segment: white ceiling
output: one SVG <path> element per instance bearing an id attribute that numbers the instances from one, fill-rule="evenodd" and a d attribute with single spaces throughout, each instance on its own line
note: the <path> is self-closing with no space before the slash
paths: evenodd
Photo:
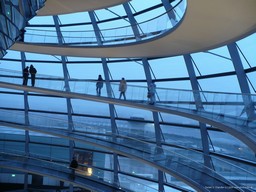
<path id="1" fill-rule="evenodd" d="M 122 58 L 145 57 L 153 57 L 172 56 L 196 52 L 202 51 L 218 47 L 240 39 L 256 31 L 256 0 L 250 0 L 187 0 L 187 11 L 181 24 L 173 31 L 158 38 L 152 39 L 152 41 L 140 42 L 132 44 L 127 44 L 111 46 L 92 47 L 92 46 L 75 47 L 56 45 L 39 44 L 19 43 L 15 43 L 10 49 L 15 50 L 55 55 L 89 57 L 105 57 Z"/>
<path id="2" fill-rule="evenodd" d="M 54 15 L 68 14 L 69 13 L 87 11 L 95 10 L 109 7 L 122 4 L 123 3 L 130 1 L 131 0 L 47 0 L 44 7 L 37 12 L 38 17 L 39 16 Z"/>

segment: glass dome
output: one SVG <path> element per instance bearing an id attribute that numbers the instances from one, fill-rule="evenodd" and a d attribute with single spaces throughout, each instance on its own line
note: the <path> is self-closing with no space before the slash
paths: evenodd
<path id="1" fill-rule="evenodd" d="M 124 45 L 128 46 L 153 41 L 173 32 L 186 20 L 187 0 L 150 0 L 143 3 L 139 0 L 133 0 L 122 4 L 107 8 L 67 14 L 43 16 L 35 16 L 27 22 L 24 42 L 14 42 L 24 47 L 24 51 L 16 51 L 11 48 L 7 50 L 7 54 L 0 60 L 1 134 L 1 154 L 20 154 L 42 160 L 47 160 L 67 166 L 73 156 L 77 157 L 80 165 L 78 176 L 94 177 L 129 191 L 195 191 L 199 190 L 188 179 L 193 172 L 168 166 L 168 160 L 174 159 L 192 169 L 195 162 L 196 169 L 208 169 L 240 187 L 246 186 L 255 191 L 255 147 L 255 82 L 256 76 L 255 33 L 247 34 L 233 42 L 199 52 L 159 57 L 94 57 L 74 56 L 64 51 L 65 55 L 48 54 L 40 53 L 40 49 L 33 51 L 26 51 L 25 46 L 31 44 L 56 46 L 79 47 L 88 46 L 97 49 L 105 46 L 116 47 Z M 49 175 L 32 174 L 5 168 L 1 170 L 0 179 L 1 184 L 12 183 L 12 174 L 15 174 L 17 179 L 13 183 L 22 184 L 26 181 L 27 187 L 31 184 L 63 190 L 67 187 L 71 188 L 67 179 L 53 178 Z M 23 70 L 32 64 L 36 69 L 35 85 L 31 87 L 32 77 L 30 73 L 27 85 L 23 85 Z M 120 94 L 120 82 L 123 77 L 126 81 L 125 100 Z M 151 105 L 152 98 L 147 98 L 152 81 L 156 86 L 154 93 L 155 99 Z M 102 75 L 103 87 L 97 92 L 98 76 Z"/>

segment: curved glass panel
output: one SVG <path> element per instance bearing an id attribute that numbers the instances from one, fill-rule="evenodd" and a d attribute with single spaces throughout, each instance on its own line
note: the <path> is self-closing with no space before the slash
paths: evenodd
<path id="1" fill-rule="evenodd" d="M 198 186 L 188 186 L 183 182 L 188 177 L 195 180 L 199 176 L 206 178 L 200 171 L 204 170 L 208 174 L 209 182 L 206 186 L 209 191 L 216 190 L 207 185 L 220 176 L 221 187 L 232 186 L 241 190 L 255 190 L 255 134 L 255 98 L 256 88 L 254 84 L 256 78 L 255 57 L 255 34 L 244 34 L 242 39 L 236 42 L 229 42 L 229 46 L 224 46 L 201 52 L 170 57 L 148 58 L 109 58 L 75 57 L 39 54 L 7 50 L 7 54 L 0 61 L 0 122 L 0 150 L 17 150 L 42 160 L 53 160 L 57 163 L 67 164 L 73 152 L 84 157 L 88 154 L 93 154 L 93 161 L 82 161 L 82 177 L 86 168 L 92 168 L 96 177 L 117 185 L 133 191 L 155 191 L 162 187 L 166 192 L 181 191 L 198 191 Z M 134 0 L 125 4 L 99 10 L 56 16 L 36 16 L 30 20 L 25 37 L 25 43 L 62 43 L 66 46 L 116 46 L 151 40 L 172 33 L 186 17 L 182 18 L 186 11 L 186 1 L 151 0 L 143 3 L 139 0 Z M 22 69 L 33 64 L 37 70 L 35 89 L 31 89 L 31 80 L 29 76 L 27 86 L 21 86 L 23 80 Z M 156 83 L 155 105 L 149 105 L 148 86 L 152 80 Z M 126 100 L 120 99 L 119 82 L 123 76 L 127 80 Z M 99 73 L 104 80 L 101 96 L 96 96 L 96 83 Z M 13 171 L 9 170 L 1 175 L 1 184 L 10 180 L 9 175 Z M 47 184 L 52 181 L 50 177 L 43 177 Z M 28 130 L 18 129 L 14 128 L 25 125 Z M 3 31 L 8 28 L 2 20 Z M 33 178 L 28 175 L 28 185 Z M 54 183 L 55 187 L 59 185 L 58 179 Z M 200 43 L 191 39 L 191 43 Z M 44 93 L 41 88 L 48 89 Z M 21 184 L 26 180 L 23 176 Z M 177 43 L 183 43 L 181 38 Z M 67 182 L 64 187 L 70 187 Z M 0 32 L 0 39 L 4 38 Z M 74 93 L 74 98 L 69 96 Z"/>
<path id="2" fill-rule="evenodd" d="M 96 38 L 95 34 L 100 33 L 101 37 L 101 42 L 105 45 L 121 44 L 126 43 L 135 42 L 139 39 L 142 40 L 146 40 L 163 34 L 173 28 L 173 24 L 169 18 L 169 14 L 171 13 L 175 14 L 181 11 L 184 15 L 186 4 L 186 0 L 180 0 L 168 11 L 154 17 L 140 22 L 137 22 L 135 26 L 131 25 L 120 26 L 116 26 L 116 22 L 114 28 L 109 28 L 109 26 L 113 25 L 111 20 L 110 24 L 106 23 L 107 28 L 100 28 L 100 31 L 95 31 L 95 29 L 87 30 L 79 30 L 79 27 L 76 27 L 76 30 L 61 30 L 62 37 L 64 44 L 71 46 L 87 46 L 98 45 L 97 36 Z M 38 29 L 27 27 L 26 29 L 27 31 L 25 36 L 26 42 L 33 43 L 53 43 L 58 44 L 58 38 L 56 35 L 56 30 L 46 30 Z M 139 30 L 139 36 L 134 36 L 133 31 L 134 26 Z M 175 20 L 175 26 L 183 17 L 174 17 L 180 20 Z"/>
<path id="3" fill-rule="evenodd" d="M 249 177 L 256 177 L 254 174 L 228 162 L 222 160 L 213 156 L 208 157 L 211 161 L 213 167 L 214 165 L 214 171 L 212 174 L 210 168 L 203 166 L 205 155 L 196 151 L 184 149 L 170 150 L 167 146 L 158 147 L 153 143 L 148 142 L 136 139 L 136 134 L 133 135 L 123 132 L 117 135 L 114 135 L 109 132 L 105 132 L 102 126 L 89 126 L 85 124 L 79 122 L 74 126 L 80 128 L 82 132 L 78 133 L 78 137 L 83 136 L 81 133 L 85 131 L 84 139 L 85 143 L 88 138 L 91 143 L 95 142 L 96 146 L 108 147 L 107 146 L 110 141 L 113 149 L 125 154 L 126 153 L 130 153 L 130 155 L 140 156 L 141 159 L 146 159 L 150 162 L 151 160 L 155 162 L 155 165 L 161 165 L 163 169 L 165 166 L 167 173 L 169 168 L 172 170 L 174 175 L 179 169 L 179 173 L 187 174 L 187 171 L 191 172 L 192 170 L 183 169 L 183 173 L 179 168 L 179 166 L 174 166 L 177 164 L 182 164 L 188 168 L 194 169 L 202 173 L 201 171 L 205 172 L 209 172 L 208 174 L 215 178 L 212 182 L 215 183 L 217 178 L 223 180 L 227 186 L 232 184 L 227 182 L 222 179 L 214 172 L 216 172 L 226 178 L 235 176 L 234 173 L 238 173 L 245 179 L 240 179 L 241 183 Z M 41 127 L 37 128 L 35 126 L 38 124 L 42 126 L 43 130 L 47 131 L 48 129 L 51 135 L 51 129 L 54 135 L 58 132 L 54 131 L 57 128 L 59 133 L 63 133 L 63 129 L 63 125 L 69 124 L 63 120 L 55 118 L 50 118 L 42 116 L 38 116 L 30 114 L 29 117 L 31 124 L 34 128 L 40 132 Z M 10 119 L 5 118 L 5 121 L 9 122 L 25 124 L 22 121 L 22 117 L 25 118 L 24 114 L 15 113 L 9 113 L 6 111 L 5 113 Z M 223 169 L 223 166 L 225 166 L 225 173 L 222 173 Z M 77 133 L 74 130 L 74 139 Z M 103 146 L 100 141 L 104 141 L 105 143 Z M 117 148 L 113 146 L 117 142 Z M 15 122 L 13 116 L 15 116 Z M 67 129 L 66 125 L 64 129 Z M 148 140 L 146 137 L 144 140 Z M 149 137 L 149 142 L 151 139 Z M 94 138 L 96 139 L 94 142 Z M 237 169 L 237 171 L 233 170 Z"/>

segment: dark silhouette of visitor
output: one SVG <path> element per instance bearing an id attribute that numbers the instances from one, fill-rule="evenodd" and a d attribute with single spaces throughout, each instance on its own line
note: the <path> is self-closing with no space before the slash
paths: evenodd
<path id="1" fill-rule="evenodd" d="M 20 30 L 20 36 L 19 41 L 24 42 L 25 35 L 26 31 L 24 27 L 23 29 Z"/>
<path id="2" fill-rule="evenodd" d="M 78 167 L 78 163 L 75 156 L 74 156 L 71 162 L 70 163 L 69 167 L 71 170 L 71 172 L 70 179 L 74 180 L 75 178 L 75 171 Z"/>
<path id="3" fill-rule="evenodd" d="M 30 67 L 29 71 L 31 75 L 31 84 L 34 88 L 35 83 L 35 79 L 37 71 L 35 67 L 32 65 L 30 65 Z"/>
<path id="4" fill-rule="evenodd" d="M 120 100 L 123 95 L 124 99 L 125 100 L 126 100 L 126 96 L 125 93 L 127 89 L 127 84 L 125 78 L 122 78 L 119 85 L 119 89 L 120 93 L 119 98 Z"/>
<path id="5" fill-rule="evenodd" d="M 148 90 L 148 92 L 149 104 L 154 105 L 156 100 L 155 96 L 156 90 L 156 86 L 154 82 L 153 82 L 151 83 L 150 84 Z"/>
<path id="6" fill-rule="evenodd" d="M 29 68 L 27 65 L 27 67 L 23 69 L 23 85 L 27 85 L 29 74 Z"/>
<path id="7" fill-rule="evenodd" d="M 101 94 L 101 90 L 103 86 L 103 79 L 101 75 L 99 75 L 98 78 L 96 85 L 96 92 L 99 97 Z"/>
<path id="8" fill-rule="evenodd" d="M 2 16 L 3 10 L 2 5 L 0 0 L 0 12 Z"/>

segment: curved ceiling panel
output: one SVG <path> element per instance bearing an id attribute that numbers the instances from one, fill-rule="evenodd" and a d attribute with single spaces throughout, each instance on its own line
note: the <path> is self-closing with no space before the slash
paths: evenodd
<path id="1" fill-rule="evenodd" d="M 16 43 L 10 48 L 14 50 L 55 55 L 70 56 L 93 57 L 101 58 L 102 57 L 123 58 L 136 57 L 156 57 L 173 56 L 203 51 L 219 47 L 240 39 L 256 31 L 256 0 L 250 0 L 245 1 L 235 0 L 217 0 L 213 1 L 197 0 L 188 0 L 187 5 L 187 11 L 181 24 L 173 31 L 160 38 L 156 38 L 149 41 L 140 42 L 132 44 L 128 44 L 96 47 L 84 46 L 75 47 L 44 44 L 30 44 Z"/>
<path id="2" fill-rule="evenodd" d="M 37 15 L 39 16 L 54 15 L 58 15 L 71 13 L 78 12 L 95 10 L 109 7 L 125 3 L 126 2 L 131 1 L 129 0 L 81 0 L 47 0 L 44 7 L 38 11 Z"/>

